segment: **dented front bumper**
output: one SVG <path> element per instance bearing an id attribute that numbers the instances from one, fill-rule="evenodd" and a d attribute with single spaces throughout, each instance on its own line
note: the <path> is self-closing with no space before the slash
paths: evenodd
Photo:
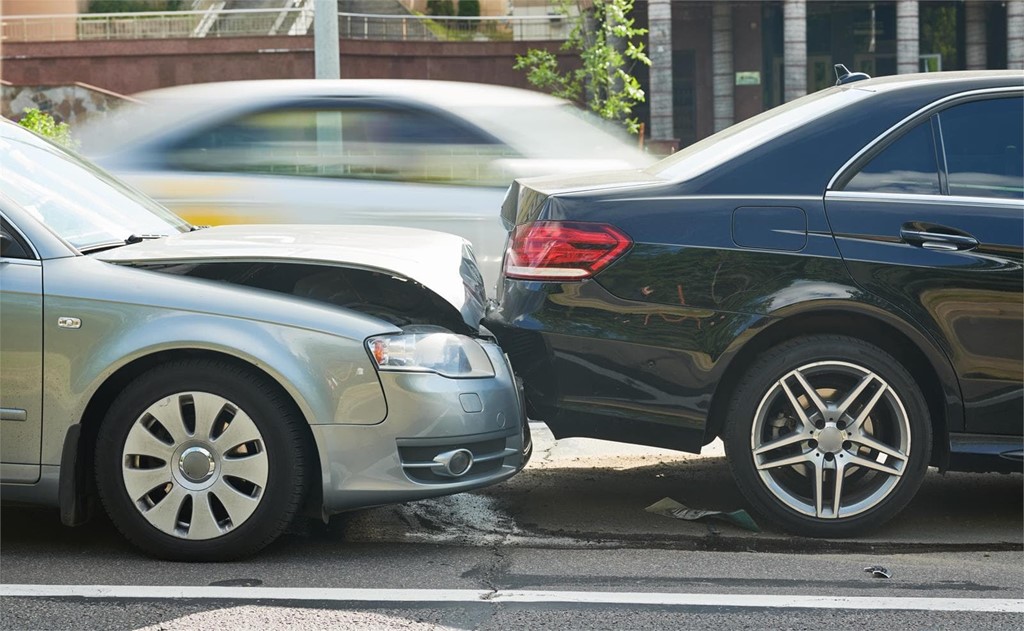
<path id="1" fill-rule="evenodd" d="M 376 425 L 325 424 L 311 426 L 320 454 L 325 515 L 352 509 L 450 494 L 480 488 L 509 478 L 525 466 L 531 446 L 521 392 L 505 355 L 494 342 L 481 341 L 495 372 L 494 377 L 453 379 L 430 373 L 379 372 L 387 405 L 387 417 Z M 462 450 L 472 453 L 472 464 L 463 475 L 454 476 L 434 459 Z"/>

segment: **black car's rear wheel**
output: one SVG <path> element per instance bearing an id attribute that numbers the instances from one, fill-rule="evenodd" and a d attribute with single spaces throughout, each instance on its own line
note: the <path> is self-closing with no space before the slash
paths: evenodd
<path id="1" fill-rule="evenodd" d="M 899 512 L 916 493 L 928 465 L 932 433 L 926 404 L 913 378 L 894 358 L 875 346 L 854 338 L 821 335 L 793 340 L 771 349 L 756 361 L 737 388 L 730 410 L 724 438 L 731 467 L 742 492 L 759 511 L 791 532 L 813 536 L 849 536 L 878 526 Z"/>
<path id="2" fill-rule="evenodd" d="M 266 378 L 234 365 L 215 361 L 187 361 L 160 366 L 135 379 L 113 403 L 101 427 L 96 453 L 96 479 L 101 498 L 113 522 L 126 537 L 151 555 L 176 560 L 225 560 L 254 553 L 278 536 L 288 526 L 303 497 L 306 480 L 300 418 Z"/>

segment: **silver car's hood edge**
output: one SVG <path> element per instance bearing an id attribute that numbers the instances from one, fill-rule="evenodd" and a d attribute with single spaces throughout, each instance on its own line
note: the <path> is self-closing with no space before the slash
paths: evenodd
<path id="1" fill-rule="evenodd" d="M 221 263 L 258 261 L 315 264 L 350 267 L 384 273 L 423 285 L 457 310 L 468 327 L 477 330 L 485 307 L 486 293 L 470 244 L 459 236 L 432 231 L 408 228 L 368 226 L 308 225 L 254 225 L 250 226 L 220 226 L 142 242 L 93 254 L 98 259 L 117 264 L 138 266 L 164 264 Z"/>

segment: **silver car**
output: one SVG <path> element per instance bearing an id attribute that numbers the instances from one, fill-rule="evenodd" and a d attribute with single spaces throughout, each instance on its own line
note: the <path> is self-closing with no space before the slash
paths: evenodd
<path id="1" fill-rule="evenodd" d="M 169 559 L 218 560 L 252 554 L 276 538 L 299 513 L 323 517 L 350 509 L 465 491 L 507 479 L 523 467 L 530 441 L 517 386 L 502 350 L 478 328 L 485 294 L 471 249 L 463 238 L 424 230 L 357 226 L 231 226 L 198 230 L 96 168 L 27 131 L 0 119 L 0 435 L 2 499 L 58 507 L 64 524 L 81 523 L 91 498 L 96 495 L 121 533 L 147 553 Z"/>
<path id="2" fill-rule="evenodd" d="M 142 102 L 81 131 L 85 153 L 193 224 L 257 223 L 380 224 L 425 228 L 462 235 L 472 243 L 489 291 L 495 286 L 507 237 L 497 210 L 514 178 L 581 171 L 642 168 L 655 162 L 621 134 L 609 130 L 599 118 L 566 101 L 536 92 L 501 86 L 439 81 L 393 80 L 282 80 L 215 83 L 167 88 L 134 95 Z"/>

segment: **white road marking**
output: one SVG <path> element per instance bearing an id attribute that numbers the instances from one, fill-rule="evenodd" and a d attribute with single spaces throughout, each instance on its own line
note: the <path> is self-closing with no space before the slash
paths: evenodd
<path id="1" fill-rule="evenodd" d="M 292 601 L 400 603 L 539 603 L 724 607 L 745 608 L 893 610 L 1024 613 L 1024 599 L 888 597 L 850 597 L 795 595 L 717 594 L 547 591 L 539 590 L 386 589 L 187 586 L 72 585 L 11 584 L 0 586 L 0 597 L 66 597 L 116 599 L 170 599 L 260 601 Z"/>

